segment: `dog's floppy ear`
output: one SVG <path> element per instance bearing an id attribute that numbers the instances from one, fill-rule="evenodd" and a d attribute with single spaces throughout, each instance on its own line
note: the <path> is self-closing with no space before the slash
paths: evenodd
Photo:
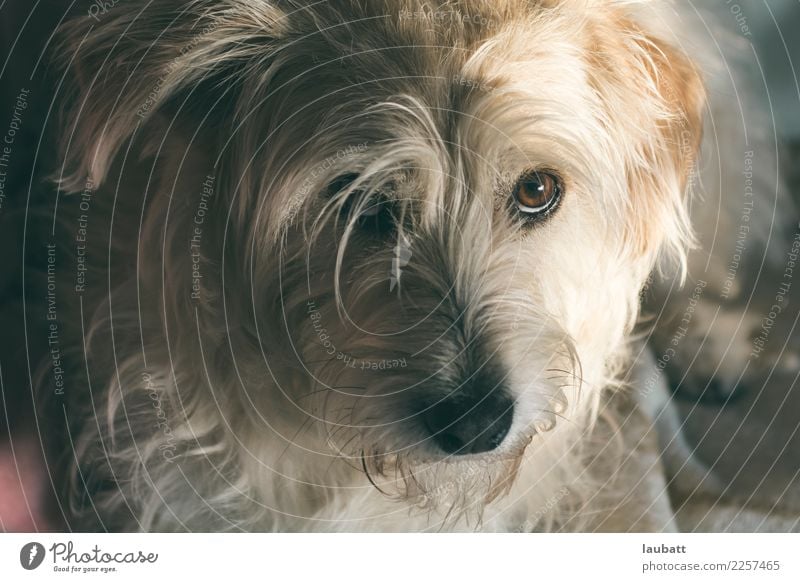
<path id="1" fill-rule="evenodd" d="M 597 88 L 616 111 L 612 118 L 623 124 L 618 142 L 624 144 L 627 186 L 630 192 L 625 246 L 635 254 L 653 261 L 662 249 L 676 260 L 684 273 L 686 266 L 686 253 L 693 240 L 687 205 L 688 190 L 700 143 L 705 93 L 701 76 L 691 60 L 676 46 L 644 31 L 637 23 L 623 15 L 617 15 L 601 31 L 597 43 L 603 45 L 598 64 L 604 75 L 597 82 Z"/>
<path id="2" fill-rule="evenodd" d="M 135 133 L 152 132 L 161 122 L 161 132 L 180 117 L 184 120 L 194 114 L 215 111 L 205 123 L 212 126 L 223 107 L 236 107 L 237 88 L 256 59 L 264 59 L 273 53 L 275 42 L 284 32 L 285 20 L 282 12 L 266 1 L 243 10 L 247 3 L 236 0 L 228 4 L 203 0 L 125 0 L 102 12 L 79 16 L 61 27 L 56 57 L 65 73 L 65 81 L 69 91 L 63 106 L 68 122 L 62 152 L 63 167 L 60 176 L 60 186 L 69 191 L 81 190 L 87 179 L 96 185 L 101 184 L 123 143 Z"/>

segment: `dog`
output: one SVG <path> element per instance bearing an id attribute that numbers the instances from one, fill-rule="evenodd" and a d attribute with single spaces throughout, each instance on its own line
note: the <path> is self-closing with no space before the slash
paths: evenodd
<path id="1" fill-rule="evenodd" d="M 666 3 L 605 0 L 466 0 L 460 1 L 126 0 L 75 18 L 61 28 L 58 47 L 64 119 L 57 178 L 65 244 L 53 253 L 70 257 L 59 281 L 59 325 L 66 381 L 55 397 L 65 411 L 69 448 L 58 460 L 66 478 L 60 507 L 74 528 L 132 531 L 587 531 L 597 526 L 588 498 L 613 513 L 615 445 L 598 437 L 635 361 L 643 295 L 655 272 L 682 285 L 690 268 L 694 236 L 689 204 L 708 107 L 704 72 L 689 55 L 676 7 Z"/>

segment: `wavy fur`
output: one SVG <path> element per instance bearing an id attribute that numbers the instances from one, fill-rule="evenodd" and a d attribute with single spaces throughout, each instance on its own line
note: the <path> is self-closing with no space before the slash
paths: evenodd
<path id="1" fill-rule="evenodd" d="M 629 365 L 628 339 L 639 314 L 639 292 L 659 259 L 680 271 L 692 240 L 684 191 L 701 132 L 702 84 L 691 62 L 667 40 L 651 33 L 638 5 L 609 1 L 322 2 L 230 0 L 124 0 L 98 22 L 80 17 L 63 27 L 59 55 L 71 81 L 58 182 L 68 192 L 93 184 L 92 283 L 71 320 L 86 326 L 87 364 L 92 398 L 77 399 L 70 410 L 77 459 L 71 464 L 70 511 L 77 527 L 131 530 L 521 530 L 587 529 L 596 517 L 581 513 L 600 482 L 592 467 L 611 394 Z M 446 397 L 481 375 L 488 395 L 503 385 L 514 397 L 514 418 L 508 438 L 493 453 L 444 457 L 420 429 L 418 403 Z M 507 206 L 514 180 L 530 168 L 554 169 L 565 179 L 564 201 L 548 222 L 525 228 Z M 409 256 L 390 294 L 390 267 L 401 237 L 379 240 L 364 234 L 356 218 L 379 200 L 389 203 Z M 329 183 L 352 173 L 356 180 L 330 195 Z M 613 507 L 614 487 L 604 483 L 604 507 Z M 614 468 L 618 455 L 607 453 L 600 474 Z"/>

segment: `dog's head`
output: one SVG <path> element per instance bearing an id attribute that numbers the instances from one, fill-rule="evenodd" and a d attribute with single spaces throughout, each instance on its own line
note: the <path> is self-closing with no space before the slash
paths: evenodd
<path id="1" fill-rule="evenodd" d="M 67 186 L 103 178 L 131 135 L 156 162 L 162 186 L 148 210 L 154 225 L 149 235 L 168 253 L 149 285 L 169 287 L 164 297 L 172 329 L 197 330 L 214 361 L 209 373 L 218 386 L 230 386 L 229 401 L 281 451 L 297 448 L 351 459 L 388 491 L 396 480 L 407 495 L 410 481 L 429 491 L 444 466 L 499 467 L 510 478 L 525 447 L 563 416 L 582 419 L 597 407 L 599 391 L 616 377 L 625 339 L 638 314 L 638 293 L 660 254 L 669 253 L 679 264 L 690 236 L 683 194 L 699 133 L 702 89 L 692 65 L 669 41 L 647 34 L 627 11 L 630 3 L 607 1 L 322 2 L 258 2 L 235 0 L 142 3 L 125 0 L 94 21 L 74 25 L 69 37 L 83 108 L 75 107 L 75 142 L 92 146 L 68 153 Z M 201 196 L 206 173 L 213 176 L 213 196 Z M 198 224 L 198 204 L 209 204 Z M 170 202 L 183 210 L 163 212 Z"/>

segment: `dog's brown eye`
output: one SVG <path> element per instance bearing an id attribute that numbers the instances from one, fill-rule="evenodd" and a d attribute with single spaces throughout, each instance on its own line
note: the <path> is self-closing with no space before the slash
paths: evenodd
<path id="1" fill-rule="evenodd" d="M 359 215 L 357 219 L 357 223 L 361 229 L 371 234 L 382 235 L 391 231 L 394 227 L 394 215 L 392 205 L 389 201 L 383 200 L 369 202 Z"/>
<path id="2" fill-rule="evenodd" d="M 361 231 L 374 235 L 382 235 L 391 231 L 394 227 L 394 217 L 393 206 L 391 202 L 380 197 L 367 201 L 360 207 L 360 211 L 356 219 L 356 223 Z M 351 186 L 354 181 L 358 178 L 358 174 L 343 174 L 335 179 L 328 185 L 327 192 L 328 197 L 332 197 Z M 363 193 L 355 190 L 343 201 L 340 211 L 340 215 L 345 218 L 350 218 L 358 199 Z"/>
<path id="3" fill-rule="evenodd" d="M 538 219 L 548 214 L 557 207 L 562 193 L 562 186 L 560 178 L 555 173 L 544 171 L 530 171 L 522 175 L 514 187 L 513 194 L 518 210 L 528 219 Z"/>

